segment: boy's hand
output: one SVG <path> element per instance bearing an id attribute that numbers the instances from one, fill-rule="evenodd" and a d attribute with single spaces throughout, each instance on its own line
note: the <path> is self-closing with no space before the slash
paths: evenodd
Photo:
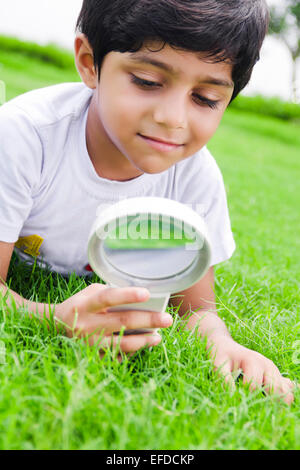
<path id="1" fill-rule="evenodd" d="M 110 288 L 101 284 L 92 284 L 86 288 L 55 307 L 55 315 L 58 320 L 62 321 L 67 328 L 67 335 L 70 337 L 75 336 L 83 338 L 88 337 L 89 344 L 92 345 L 99 341 L 99 347 L 100 351 L 109 348 L 115 348 L 126 353 L 132 353 L 146 346 L 148 347 L 157 345 L 161 340 L 160 335 L 154 332 L 147 334 L 130 335 L 121 337 L 112 334 L 118 332 L 125 326 L 125 329 L 160 328 L 171 326 L 172 322 L 172 316 L 166 313 L 138 311 L 107 312 L 109 308 L 128 303 L 141 302 L 148 300 L 150 295 L 147 289 L 134 287 L 118 288 Z"/>
<path id="2" fill-rule="evenodd" d="M 212 355 L 214 359 L 215 369 L 225 376 L 225 381 L 235 387 L 235 382 L 233 376 L 235 371 L 243 371 L 243 380 L 244 384 L 249 383 L 251 391 L 259 387 L 264 387 L 265 392 L 279 394 L 287 404 L 291 404 L 294 399 L 292 391 L 295 385 L 292 381 L 282 376 L 279 370 L 272 361 L 268 359 L 259 353 L 242 346 L 235 342 L 232 338 L 221 335 L 213 338 L 214 347 L 212 349 Z"/>

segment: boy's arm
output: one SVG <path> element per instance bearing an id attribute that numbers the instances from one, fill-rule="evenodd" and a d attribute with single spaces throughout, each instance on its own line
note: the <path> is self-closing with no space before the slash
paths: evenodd
<path id="1" fill-rule="evenodd" d="M 210 344 L 209 338 L 214 334 L 217 333 L 230 337 L 230 335 L 225 324 L 218 315 L 215 302 L 214 285 L 214 270 L 212 266 L 203 278 L 197 283 L 191 287 L 172 296 L 170 302 L 174 307 L 178 307 L 180 305 L 178 312 L 180 316 L 184 316 L 188 311 L 189 317 L 186 325 L 187 329 L 193 329 L 198 328 L 198 331 L 201 336 L 206 336 Z"/>
<path id="2" fill-rule="evenodd" d="M 8 290 L 6 283 L 8 271 L 11 259 L 15 244 L 0 241 L 0 294 L 5 295 Z M 18 294 L 10 289 L 10 292 L 14 299 L 17 307 L 21 307 L 27 306 L 30 311 L 35 311 L 43 318 L 44 312 L 48 318 L 49 316 L 49 304 L 36 303 L 23 298 Z M 50 307 L 53 308 L 53 304 Z"/>
<path id="3" fill-rule="evenodd" d="M 117 352 L 132 353 L 142 348 L 156 346 L 161 340 L 161 336 L 154 330 L 171 326 L 173 318 L 168 314 L 138 310 L 132 310 L 116 312 L 110 312 L 109 308 L 129 303 L 143 302 L 149 299 L 149 293 L 147 289 L 131 287 L 125 288 L 110 288 L 101 284 L 92 284 L 60 304 L 50 305 L 51 311 L 55 314 L 54 319 L 65 326 L 67 335 L 85 338 L 91 345 L 98 344 L 101 356 L 108 349 L 114 348 Z M 33 313 L 42 318 L 51 316 L 48 304 L 36 302 L 25 299 L 7 287 L 6 281 L 14 244 L 0 241 L 0 308 L 10 307 L 15 304 L 17 308 L 25 308 L 31 317 Z M 122 330 L 123 328 L 133 330 L 147 328 L 155 331 L 148 334 L 135 334 L 119 336 L 113 334 Z M 9 295 L 5 302 L 1 302 L 8 290 Z M 118 360 L 123 359 L 119 353 Z"/>
<path id="4" fill-rule="evenodd" d="M 234 386 L 234 380 L 232 374 L 239 371 L 243 373 L 243 383 L 249 383 L 251 389 L 263 386 L 267 392 L 275 392 L 283 396 L 286 403 L 290 404 L 294 398 L 292 392 L 294 385 L 289 379 L 283 377 L 273 362 L 259 353 L 248 349 L 235 342 L 230 335 L 226 325 L 218 315 L 215 302 L 214 285 L 214 270 L 212 266 L 205 276 L 193 286 L 171 297 L 170 304 L 175 307 L 180 306 L 178 312 L 180 316 L 190 315 L 185 328 L 192 330 L 196 330 L 199 335 L 207 338 L 207 346 L 213 359 L 215 369 L 219 371 L 232 386 Z"/>

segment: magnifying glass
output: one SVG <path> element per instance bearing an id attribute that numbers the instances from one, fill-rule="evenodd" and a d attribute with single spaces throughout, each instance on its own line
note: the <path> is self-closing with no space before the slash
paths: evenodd
<path id="1" fill-rule="evenodd" d="M 135 286 L 147 288 L 150 292 L 150 298 L 145 302 L 132 303 L 110 308 L 109 311 L 131 310 L 156 311 L 161 312 L 165 311 L 171 294 L 186 289 L 194 284 L 204 276 L 210 266 L 211 254 L 211 246 L 208 232 L 204 219 L 189 207 L 183 204 L 170 199 L 155 197 L 139 197 L 126 199 L 108 207 L 98 216 L 91 230 L 88 245 L 88 256 L 90 265 L 96 274 L 111 287 L 122 287 Z M 124 334 L 148 333 L 154 331 L 150 329 L 141 329 L 137 330 L 126 330 Z"/>

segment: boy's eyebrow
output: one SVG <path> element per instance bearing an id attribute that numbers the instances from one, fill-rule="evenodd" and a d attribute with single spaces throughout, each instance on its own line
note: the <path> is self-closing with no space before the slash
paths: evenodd
<path id="1" fill-rule="evenodd" d="M 149 57 L 146 55 L 137 55 L 136 53 L 132 53 L 129 57 L 131 61 L 147 64 L 149 64 L 162 69 L 167 72 L 174 75 L 180 74 L 170 65 L 153 58 Z M 206 76 L 203 80 L 199 80 L 199 82 L 229 88 L 233 88 L 235 84 L 231 81 L 225 80 L 210 76 Z"/>

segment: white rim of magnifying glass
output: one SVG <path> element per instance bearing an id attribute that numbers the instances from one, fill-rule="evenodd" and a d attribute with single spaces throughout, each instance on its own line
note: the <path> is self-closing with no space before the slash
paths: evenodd
<path id="1" fill-rule="evenodd" d="M 131 286 L 142 286 L 148 288 L 154 293 L 175 292 L 183 290 L 194 284 L 203 277 L 210 265 L 211 257 L 211 246 L 209 236 L 205 222 L 198 214 L 187 206 L 171 199 L 151 197 L 140 197 L 138 198 L 132 198 L 121 201 L 104 210 L 97 218 L 91 230 L 88 245 L 88 256 L 90 265 L 96 274 L 107 283 L 122 287 Z M 190 266 L 183 272 L 174 276 L 153 281 L 135 277 L 116 269 L 113 265 L 108 262 L 104 252 L 105 232 L 105 227 L 113 222 L 116 218 L 135 216 L 142 213 L 147 214 L 152 213 L 180 220 L 185 224 L 195 230 L 204 240 L 203 247 L 198 252 Z"/>

